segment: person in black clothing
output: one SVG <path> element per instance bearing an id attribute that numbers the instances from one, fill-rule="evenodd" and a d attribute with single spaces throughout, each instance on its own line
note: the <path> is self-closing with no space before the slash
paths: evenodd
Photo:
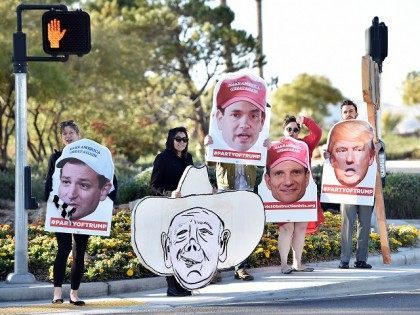
<path id="1" fill-rule="evenodd" d="M 74 243 L 72 258 L 71 277 L 70 303 L 79 306 L 85 305 L 85 302 L 78 298 L 78 291 L 84 271 L 84 257 L 90 235 L 65 233 L 59 232 L 55 232 L 58 248 L 53 268 L 54 296 L 52 302 L 54 304 L 59 304 L 63 303 L 62 292 L 62 285 L 64 281 L 67 260 Z M 60 122 L 60 131 L 63 144 L 67 145 L 81 139 L 79 128 L 76 123 L 72 120 Z M 44 197 L 47 202 L 50 194 L 53 188 L 53 175 L 55 171 L 56 162 L 62 154 L 62 150 L 55 150 L 49 159 L 47 175 L 44 188 Z M 115 189 L 108 195 L 114 202 L 117 192 L 117 186 L 116 177 L 114 176 L 113 184 Z"/>
<path id="2" fill-rule="evenodd" d="M 188 135 L 185 127 L 178 127 L 169 130 L 165 150 L 157 155 L 153 164 L 153 169 L 151 177 L 151 189 L 152 195 L 161 196 L 181 197 L 180 191 L 177 190 L 178 183 L 186 167 L 193 164 L 192 156 L 188 151 Z M 191 295 L 191 291 L 184 289 L 176 280 L 174 276 L 168 276 L 166 279 L 168 285 L 167 294 L 169 296 L 186 296 Z"/>

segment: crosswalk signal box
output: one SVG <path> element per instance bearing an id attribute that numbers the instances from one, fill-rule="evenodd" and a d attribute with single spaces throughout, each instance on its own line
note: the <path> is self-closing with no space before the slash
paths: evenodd
<path id="1" fill-rule="evenodd" d="M 81 56 L 90 52 L 91 46 L 90 17 L 88 13 L 80 10 L 72 11 L 51 10 L 45 12 L 42 17 L 42 27 L 43 49 L 45 53 L 56 56 L 57 55 L 77 55 Z"/>

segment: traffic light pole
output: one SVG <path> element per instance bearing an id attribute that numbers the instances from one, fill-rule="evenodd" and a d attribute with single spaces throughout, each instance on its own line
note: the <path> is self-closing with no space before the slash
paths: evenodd
<path id="1" fill-rule="evenodd" d="M 374 129 L 374 140 L 375 144 L 380 143 L 379 134 L 380 129 L 378 116 L 381 102 L 380 97 L 380 75 L 382 71 L 382 63 L 387 56 L 388 44 L 387 26 L 383 22 L 379 23 L 379 17 L 374 17 L 372 24 L 365 32 L 366 44 L 366 55 L 362 57 L 362 88 L 363 98 L 367 105 L 368 120 Z M 392 259 L 389 244 L 386 220 L 384 199 L 382 189 L 382 181 L 380 161 L 378 152 L 375 152 L 376 160 L 378 163 L 376 175 L 375 194 L 375 210 L 380 237 L 381 251 L 384 264 L 390 264 Z M 385 171 L 385 164 L 383 168 Z"/>
<path id="2" fill-rule="evenodd" d="M 14 272 L 9 274 L 5 281 L 9 283 L 31 283 L 35 282 L 35 278 L 32 274 L 28 272 L 28 214 L 25 207 L 25 168 L 27 163 L 26 159 L 27 139 L 27 61 L 64 61 L 68 59 L 68 56 L 46 57 L 28 57 L 26 46 L 26 34 L 22 32 L 22 10 L 45 10 L 50 9 L 67 10 L 66 5 L 28 5 L 22 4 L 17 7 L 17 32 L 13 34 L 13 63 L 15 78 L 15 119 L 16 123 L 15 128 L 16 143 L 15 184 L 15 253 Z"/>

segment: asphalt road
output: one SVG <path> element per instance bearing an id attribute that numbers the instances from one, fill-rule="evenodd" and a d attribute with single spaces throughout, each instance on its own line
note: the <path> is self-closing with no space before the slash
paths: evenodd
<path id="1" fill-rule="evenodd" d="M 299 298 L 298 294 L 295 298 L 282 298 L 281 293 L 273 294 L 251 294 L 233 302 L 226 302 L 210 304 L 181 306 L 169 305 L 149 309 L 146 305 L 136 310 L 131 309 L 129 313 L 118 313 L 122 314 L 183 314 L 187 315 L 204 314 L 295 314 L 299 315 L 318 314 L 420 314 L 420 273 L 408 275 L 403 275 L 398 277 L 366 280 L 366 285 L 356 285 L 343 294 L 338 291 L 325 289 L 326 298 Z"/>
<path id="2" fill-rule="evenodd" d="M 343 314 L 361 314 L 365 315 L 374 314 L 420 314 L 420 290 L 415 291 L 411 291 L 388 293 L 376 293 L 364 295 L 335 298 L 329 298 L 312 300 L 290 301 L 270 301 L 254 303 L 247 303 L 227 305 L 217 305 L 201 307 L 178 307 L 174 309 L 158 310 L 154 310 L 153 314 L 181 314 L 186 315 L 203 314 L 247 314 L 251 315 L 262 314 L 292 314 L 296 315 L 319 314 L 332 314 L 336 315 Z M 134 312 L 134 314 L 141 314 L 150 313 L 149 311 Z"/>
<path id="3" fill-rule="evenodd" d="M 400 172 L 403 173 L 420 174 L 420 160 L 396 160 L 394 161 L 386 161 L 386 168 L 387 172 L 394 173 Z"/>

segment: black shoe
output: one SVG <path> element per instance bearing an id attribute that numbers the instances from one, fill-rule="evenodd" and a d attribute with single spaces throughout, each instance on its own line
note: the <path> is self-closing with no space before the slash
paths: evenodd
<path id="1" fill-rule="evenodd" d="M 57 299 L 53 299 L 52 301 L 52 304 L 61 304 L 65 301 L 61 298 Z"/>
<path id="2" fill-rule="evenodd" d="M 235 275 L 234 277 L 235 279 L 239 279 L 245 281 L 250 281 L 254 280 L 254 277 L 248 273 L 246 269 L 244 268 L 242 268 L 235 271 Z"/>
<path id="3" fill-rule="evenodd" d="M 216 271 L 216 272 L 213 277 L 210 283 L 211 284 L 215 284 L 222 281 L 222 279 L 220 271 Z"/>
<path id="4" fill-rule="evenodd" d="M 364 261 L 357 261 L 354 263 L 354 267 L 356 268 L 367 269 L 371 269 L 372 267 L 372 265 L 368 264 Z"/>
<path id="5" fill-rule="evenodd" d="M 338 267 L 338 268 L 343 269 L 349 269 L 349 264 L 350 263 L 341 261 Z"/>
<path id="6" fill-rule="evenodd" d="M 85 306 L 85 302 L 81 300 L 75 301 L 74 301 L 70 299 L 69 302 L 74 305 L 77 306 Z"/>
<path id="7" fill-rule="evenodd" d="M 180 290 L 168 289 L 167 292 L 167 296 L 177 297 L 181 297 L 190 296 L 192 295 L 191 291 L 185 290 Z"/>

